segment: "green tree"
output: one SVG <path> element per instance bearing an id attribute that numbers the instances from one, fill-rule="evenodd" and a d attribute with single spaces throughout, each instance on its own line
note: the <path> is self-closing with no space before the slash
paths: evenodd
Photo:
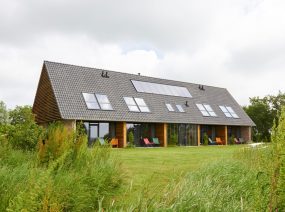
<path id="1" fill-rule="evenodd" d="M 11 123 L 11 126 L 9 127 L 8 134 L 8 139 L 14 148 L 17 148 L 25 150 L 33 150 L 36 148 L 39 138 L 41 134 L 42 130 L 35 122 L 34 115 L 32 114 L 32 110 L 30 106 L 17 106 L 14 110 L 10 111 L 9 115 Z"/>
<path id="2" fill-rule="evenodd" d="M 253 130 L 253 140 L 256 141 L 270 141 L 270 132 L 273 125 L 274 115 L 268 103 L 265 99 L 261 99 L 257 97 L 255 97 L 250 99 L 250 105 L 246 107 L 244 107 L 244 109 L 249 116 L 254 122 L 256 126 Z"/>

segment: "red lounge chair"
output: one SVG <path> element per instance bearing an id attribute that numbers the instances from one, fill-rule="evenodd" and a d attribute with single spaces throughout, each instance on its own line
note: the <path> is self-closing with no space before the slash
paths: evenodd
<path id="1" fill-rule="evenodd" d="M 145 146 L 150 147 L 150 146 L 154 146 L 154 143 L 151 142 L 147 139 L 149 138 L 145 138 L 143 139 Z"/>

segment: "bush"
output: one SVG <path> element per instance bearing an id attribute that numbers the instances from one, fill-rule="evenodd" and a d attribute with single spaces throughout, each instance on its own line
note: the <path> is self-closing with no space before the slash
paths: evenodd
<path id="1" fill-rule="evenodd" d="M 208 145 L 209 138 L 208 137 L 207 133 L 204 133 L 203 138 L 203 143 L 204 145 Z"/>
<path id="2" fill-rule="evenodd" d="M 35 150 L 37 146 L 37 144 L 42 132 L 42 128 L 35 123 L 34 116 L 32 113 L 31 107 L 29 106 L 22 106 L 24 107 L 17 106 L 14 110 L 10 111 L 9 115 L 11 121 L 11 125 L 6 125 L 7 129 L 6 134 L 7 132 L 7 138 L 13 147 L 18 149 L 27 150 Z"/>
<path id="3" fill-rule="evenodd" d="M 80 135 L 77 133 L 69 132 L 61 125 L 53 124 L 48 129 L 43 140 L 39 140 L 39 150 L 38 154 L 31 152 L 26 152 L 19 150 L 12 149 L 9 145 L 1 145 L 0 150 L 0 211 L 95 211 L 110 207 L 114 197 L 119 188 L 122 179 L 119 164 L 111 154 L 111 149 L 107 146 L 96 146 L 92 148 L 87 148 L 87 138 L 84 134 Z M 4 157 L 1 153 L 4 151 L 9 152 Z"/>

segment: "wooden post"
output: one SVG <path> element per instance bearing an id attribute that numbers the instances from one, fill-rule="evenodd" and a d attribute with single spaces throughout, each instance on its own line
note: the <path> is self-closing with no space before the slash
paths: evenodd
<path id="1" fill-rule="evenodd" d="M 167 124 L 165 123 L 158 123 L 156 124 L 155 125 L 155 134 L 157 138 L 158 138 L 160 142 L 160 146 L 163 147 L 167 147 Z"/>
<path id="2" fill-rule="evenodd" d="M 200 125 L 197 125 L 197 141 L 198 139 L 197 145 L 200 146 L 200 138 L 201 140 L 200 133 Z"/>
<path id="3" fill-rule="evenodd" d="M 227 126 L 225 126 L 225 144 L 228 145 L 228 137 Z"/>
<path id="4" fill-rule="evenodd" d="M 118 144 L 119 148 L 123 148 L 127 146 L 127 129 L 126 122 L 117 122 L 116 125 L 116 137 L 118 140 Z"/>

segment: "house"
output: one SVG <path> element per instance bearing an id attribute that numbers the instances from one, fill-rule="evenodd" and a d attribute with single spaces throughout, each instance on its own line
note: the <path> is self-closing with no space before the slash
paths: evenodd
<path id="1" fill-rule="evenodd" d="M 227 90 L 223 88 L 149 77 L 138 74 L 131 74 L 52 62 L 45 61 L 43 66 L 34 102 L 33 109 L 38 124 L 45 125 L 54 121 L 62 121 L 69 129 L 75 129 L 77 122 L 83 122 L 91 144 L 97 138 L 117 138 L 119 142 L 119 147 L 126 147 L 128 140 L 132 140 L 136 146 L 140 146 L 142 138 L 158 138 L 162 146 L 166 147 L 169 143 L 176 143 L 180 145 L 191 146 L 200 145 L 205 133 L 214 140 L 218 136 L 226 145 L 231 136 L 242 138 L 246 141 L 251 140 L 251 127 L 256 126 Z"/>

